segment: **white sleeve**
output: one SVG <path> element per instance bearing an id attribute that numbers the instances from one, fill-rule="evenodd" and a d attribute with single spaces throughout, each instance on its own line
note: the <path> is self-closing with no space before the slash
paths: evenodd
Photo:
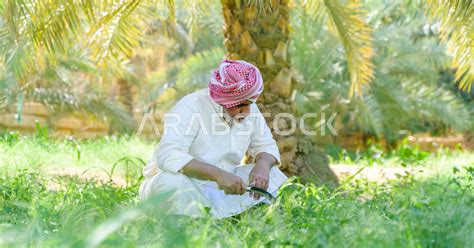
<path id="1" fill-rule="evenodd" d="M 278 147 L 266 122 L 263 116 L 256 107 L 255 120 L 255 124 L 253 132 L 251 136 L 251 139 L 248 151 L 250 155 L 254 158 L 260 153 L 265 152 L 269 154 L 273 155 L 276 160 L 278 166 L 281 162 L 280 154 Z"/>
<path id="2" fill-rule="evenodd" d="M 189 150 L 194 140 L 198 133 L 199 126 L 197 122 L 190 123 L 193 113 L 193 106 L 188 103 L 182 102 L 178 102 L 178 104 L 164 116 L 164 132 L 158 148 L 155 153 L 154 159 L 156 159 L 157 166 L 160 170 L 176 173 L 180 171 L 187 163 L 193 159 L 193 156 L 189 154 Z"/>

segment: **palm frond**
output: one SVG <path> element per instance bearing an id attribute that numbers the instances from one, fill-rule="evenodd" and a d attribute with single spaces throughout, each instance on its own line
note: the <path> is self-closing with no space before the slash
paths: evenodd
<path id="1" fill-rule="evenodd" d="M 377 137 L 381 137 L 383 133 L 384 129 L 384 114 L 381 109 L 379 103 L 376 98 L 376 96 L 371 94 L 366 94 L 363 99 L 355 98 L 351 101 L 353 101 L 354 112 L 352 114 L 351 112 L 347 113 L 350 117 L 349 120 L 353 118 L 354 125 L 357 129 L 365 133 L 371 134 Z"/>
<path id="2" fill-rule="evenodd" d="M 265 15 L 269 13 L 271 13 L 273 6 L 274 8 L 273 3 L 272 1 L 264 0 L 239 0 L 235 2 L 239 4 L 238 5 L 244 4 L 248 6 L 252 6 L 256 8 L 258 11 L 260 15 Z"/>
<path id="3" fill-rule="evenodd" d="M 113 67 L 107 65 L 107 63 L 116 59 L 120 62 L 128 59 L 133 56 L 133 49 L 139 45 L 140 39 L 146 30 L 144 23 L 141 21 L 141 17 L 137 15 L 130 15 L 136 9 L 141 2 L 133 1 L 123 5 L 119 6 L 111 11 L 100 19 L 96 25 L 91 29 L 90 33 L 91 39 L 89 40 L 88 47 L 90 47 L 92 58 L 101 66 L 103 66 L 113 73 L 121 75 L 123 68 L 122 63 L 114 63 Z"/>
<path id="4" fill-rule="evenodd" d="M 330 18 L 338 33 L 342 41 L 346 55 L 351 81 L 350 96 L 362 94 L 362 85 L 368 83 L 371 79 L 373 75 L 373 64 L 371 60 L 374 53 L 373 51 L 372 38 L 372 28 L 365 23 L 364 18 L 366 16 L 366 12 L 362 7 L 358 0 L 349 1 L 345 6 L 338 1 L 332 0 L 324 0 L 324 3 L 328 11 Z"/>
<path id="5" fill-rule="evenodd" d="M 292 41 L 290 48 L 290 54 L 292 54 L 292 63 L 303 78 L 304 84 L 296 88 L 302 92 L 309 89 L 309 85 L 320 83 L 330 72 L 334 65 L 333 63 L 336 57 L 340 55 L 335 49 L 334 44 L 338 42 L 337 38 L 325 30 L 324 17 L 322 13 L 316 16 L 313 13 L 320 11 L 320 6 L 315 4 L 319 1 L 310 1 L 304 5 L 296 5 L 292 10 L 291 23 L 299 28 L 294 30 Z"/>
<path id="6" fill-rule="evenodd" d="M 319 19 L 317 18 L 326 14 L 325 8 L 323 0 L 303 0 L 303 2 L 299 1 L 300 0 L 295 0 L 294 2 L 296 7 L 302 6 L 304 10 L 305 13 L 309 14 L 309 17 L 313 17 L 313 19 Z"/>
<path id="7" fill-rule="evenodd" d="M 474 3 L 470 0 L 426 0 L 427 6 L 427 12 L 432 18 L 440 20 L 441 28 L 440 27 L 442 41 L 447 44 L 448 50 L 453 56 L 453 65 L 456 69 L 456 80 L 460 81 L 459 87 L 465 90 L 469 90 L 474 80 Z"/>
<path id="8" fill-rule="evenodd" d="M 8 108 L 12 108 L 16 104 L 15 100 L 21 95 L 25 101 L 31 101 L 41 103 L 49 107 L 56 115 L 61 114 L 70 114 L 71 112 L 80 113 L 87 115 L 91 115 L 98 120 L 105 121 L 113 121 L 126 129 L 132 129 L 135 124 L 133 119 L 118 103 L 93 89 L 87 89 L 82 93 L 75 91 L 64 85 L 57 85 L 54 87 L 31 87 L 20 89 L 17 87 L 3 87 L 0 91 L 0 109 L 6 110 Z"/>
<path id="9" fill-rule="evenodd" d="M 116 0 L 104 1 L 90 0 L 86 1 L 74 0 L 41 0 L 37 1 L 27 0 L 8 0 L 4 2 L 1 20 L 6 24 L 1 26 L 2 37 L 8 37 L 7 42 L 2 42 L 2 55 L 15 71 L 16 76 L 20 78 L 25 75 L 32 74 L 27 70 L 48 63 L 57 62 L 58 55 L 64 54 L 72 47 L 82 50 L 89 48 L 98 64 L 106 64 L 112 60 L 117 60 L 121 63 L 132 56 L 132 48 L 138 45 L 140 38 L 146 29 L 142 28 L 140 19 L 147 8 L 140 6 L 141 1 L 122 1 Z M 33 59 L 28 60 L 21 60 L 18 50 L 28 48 L 28 56 Z M 11 64 L 18 61 L 22 61 L 22 64 Z"/>
<path id="10" fill-rule="evenodd" d="M 2 52 L 4 62 L 6 67 L 16 78 L 21 79 L 28 75 L 32 74 L 36 68 L 32 66 L 36 60 L 32 53 L 34 53 L 34 49 L 28 43 L 23 40 L 21 40 L 16 43 L 12 42 L 9 39 L 2 36 L 2 40 L 0 43 L 0 52 Z"/>
<path id="11" fill-rule="evenodd" d="M 431 129 L 451 129 L 457 131 L 465 131 L 469 129 L 473 118 L 472 114 L 461 101 L 461 100 L 445 89 L 433 85 L 429 85 L 421 83 L 408 81 L 403 83 L 402 86 L 403 93 L 406 97 L 412 107 L 410 110 L 416 122 L 431 125 Z"/>
<path id="12" fill-rule="evenodd" d="M 77 39 L 82 27 L 81 14 L 73 0 L 63 1 L 56 0 L 52 1 L 37 1 L 20 0 L 16 1 L 7 1 L 6 16 L 6 20 L 10 27 L 13 37 L 24 37 L 29 40 L 36 51 L 43 50 L 52 55 L 65 51 L 65 41 L 71 39 Z M 50 56 L 50 59 L 54 59 L 54 56 Z"/>
<path id="13" fill-rule="evenodd" d="M 134 127 L 134 120 L 118 103 L 108 98 L 107 96 L 90 89 L 83 93 L 74 92 L 69 89 L 62 89 L 40 88 L 41 87 L 25 91 L 28 99 L 45 104 L 54 110 L 55 114 L 64 113 L 79 112 L 88 115 L 93 115 L 96 119 L 108 122 L 108 121 L 112 121 L 121 125 L 126 128 L 130 129 Z"/>
<path id="14" fill-rule="evenodd" d="M 213 0 L 187 0 L 189 7 L 183 9 L 183 16 L 180 16 L 187 24 L 189 31 L 190 36 L 194 43 L 204 40 L 208 43 L 216 44 L 222 45 L 223 40 L 223 34 L 222 29 L 223 23 L 223 19 L 221 15 L 221 8 L 219 1 Z M 221 39 L 216 39 L 216 37 L 222 37 Z"/>
<path id="15" fill-rule="evenodd" d="M 336 51 L 328 63 L 327 73 L 322 72 L 318 81 L 312 84 L 308 84 L 304 91 L 299 91 L 295 97 L 297 110 L 303 113 L 308 112 L 316 112 L 337 113 L 339 133 L 359 131 L 392 140 L 398 138 L 400 130 L 407 130 L 412 132 L 454 130 L 459 132 L 473 127 L 468 124 L 473 115 L 466 106 L 462 104 L 460 99 L 438 84 L 440 71 L 446 70 L 449 58 L 445 53 L 445 47 L 434 37 L 423 37 L 414 41 L 410 33 L 427 20 L 422 16 L 418 15 L 415 20 L 411 19 L 398 19 L 399 8 L 393 8 L 388 9 L 384 14 L 373 18 L 373 25 L 379 25 L 374 35 L 373 43 L 378 52 L 372 59 L 375 65 L 374 76 L 370 87 L 361 98 L 347 99 L 349 82 L 347 71 L 340 72 L 335 66 L 343 60 L 342 51 Z M 306 37 L 318 32 L 310 29 L 306 30 L 301 16 L 304 12 L 296 11 L 295 23 L 301 28 L 294 31 L 293 61 L 298 68 L 302 67 L 302 72 L 309 71 L 315 64 L 304 57 L 310 57 L 314 54 L 325 53 L 329 50 L 326 46 L 319 46 L 326 36 L 325 30 L 319 31 L 319 36 L 325 37 L 305 42 Z M 395 19 L 388 21 L 379 21 L 387 15 Z M 317 22 L 310 22 L 310 26 L 314 28 L 318 26 Z M 317 41 L 317 46 L 311 45 Z M 297 49 L 304 49 L 300 53 Z M 403 26 L 398 22 L 403 21 Z M 420 8 L 416 7 L 414 12 Z"/>
<path id="16" fill-rule="evenodd" d="M 53 63 L 49 64 L 42 70 L 36 70 L 34 74 L 28 76 L 28 84 L 21 84 L 7 67 L 0 77 L 0 109 L 5 110 L 15 111 L 15 106 L 20 106 L 19 102 L 25 102 L 30 101 L 42 103 L 52 109 L 55 114 L 59 114 L 82 113 L 88 116 L 92 116 L 99 120 L 107 121 L 113 121 L 119 125 L 126 129 L 132 128 L 134 124 L 133 119 L 118 102 L 108 97 L 106 93 L 102 93 L 95 84 L 95 80 L 88 80 L 88 77 L 93 77 L 96 71 L 96 67 L 92 64 L 86 55 L 80 51 L 68 51 L 66 57 L 58 57 L 58 63 Z M 21 111 L 17 113 L 21 115 Z"/>
<path id="17" fill-rule="evenodd" d="M 385 33 L 378 34 L 375 42 L 379 52 L 374 58 L 374 62 L 377 66 L 375 72 L 378 78 L 386 76 L 395 77 L 402 79 L 407 79 L 431 83 L 437 82 L 439 77 L 439 71 L 446 70 L 449 65 L 449 57 L 446 55 L 445 48 L 433 39 L 425 39 L 414 42 L 409 38 L 404 36 L 405 31 L 388 28 L 388 31 L 399 37 L 386 37 Z"/>
<path id="18" fill-rule="evenodd" d="M 371 93 L 370 94 L 376 103 L 377 105 L 377 112 L 379 112 L 379 119 L 383 128 L 382 130 L 386 136 L 394 136 L 386 134 L 403 129 L 410 118 L 412 109 L 406 100 L 409 96 L 405 95 L 401 93 L 398 78 L 384 78 L 383 81 L 374 80 L 370 89 Z"/>
<path id="19" fill-rule="evenodd" d="M 190 92 L 194 90 L 206 87 L 208 85 L 210 76 L 213 69 L 218 65 L 219 61 L 223 58 L 225 54 L 222 48 L 213 48 L 213 49 L 197 53 L 193 55 L 186 59 L 178 69 L 179 73 L 177 74 L 176 81 L 176 87 L 178 91 L 185 92 Z"/>

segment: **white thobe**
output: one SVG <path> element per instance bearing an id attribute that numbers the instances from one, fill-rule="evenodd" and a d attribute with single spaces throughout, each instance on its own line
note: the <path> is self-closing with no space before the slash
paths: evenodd
<path id="1" fill-rule="evenodd" d="M 202 216 L 202 207 L 208 207 L 212 216 L 220 218 L 236 215 L 263 200 L 255 200 L 247 193 L 243 195 L 226 195 L 223 190 L 219 190 L 216 183 L 188 177 L 181 173 L 182 168 L 193 159 L 211 164 L 221 169 L 239 176 L 248 184 L 249 174 L 254 164 L 240 165 L 247 151 L 254 159 L 258 153 L 264 152 L 273 155 L 280 165 L 280 155 L 276 144 L 262 114 L 255 103 L 250 104 L 250 115 L 239 123 L 234 123 L 226 118 L 223 107 L 212 100 L 207 88 L 188 95 L 181 99 L 164 117 L 164 133 L 156 150 L 153 157 L 143 171 L 145 179 L 140 188 L 140 199 L 145 199 L 151 195 L 169 191 L 174 192 L 168 201 L 171 214 Z M 268 191 L 274 194 L 287 178 L 275 165 L 270 171 Z"/>

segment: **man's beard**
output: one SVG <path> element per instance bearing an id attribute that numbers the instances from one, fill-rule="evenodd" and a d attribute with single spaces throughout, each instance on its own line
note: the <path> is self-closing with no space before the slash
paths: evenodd
<path id="1" fill-rule="evenodd" d="M 228 122 L 231 126 L 234 123 L 240 123 L 248 116 L 241 115 L 237 115 L 233 117 L 228 114 L 229 113 L 224 113 L 224 119 L 228 121 Z"/>
<path id="2" fill-rule="evenodd" d="M 239 117 L 237 118 L 232 118 L 235 120 L 239 123 L 240 123 L 246 118 L 244 117 Z"/>

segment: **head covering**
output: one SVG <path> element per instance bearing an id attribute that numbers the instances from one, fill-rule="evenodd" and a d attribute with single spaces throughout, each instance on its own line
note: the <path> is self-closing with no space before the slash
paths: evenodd
<path id="1" fill-rule="evenodd" d="M 263 90 L 263 80 L 258 68 L 248 62 L 241 60 L 235 60 L 223 59 L 216 70 L 212 74 L 209 86 L 210 95 L 213 100 L 226 108 L 234 107 L 248 100 L 255 102 L 257 98 Z"/>

